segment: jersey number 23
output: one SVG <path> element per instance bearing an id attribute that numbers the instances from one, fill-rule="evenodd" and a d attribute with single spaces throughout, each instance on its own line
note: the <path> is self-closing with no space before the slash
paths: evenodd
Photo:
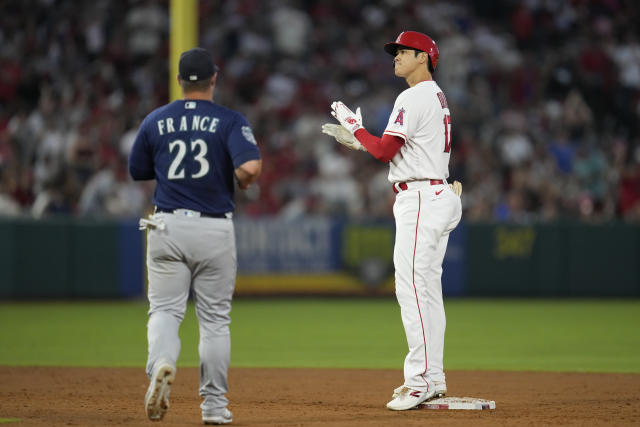
<path id="1" fill-rule="evenodd" d="M 187 154 L 187 144 L 182 140 L 178 139 L 169 143 L 169 152 L 175 154 L 168 171 L 168 179 L 172 180 L 185 178 L 185 169 L 182 163 L 183 160 Z M 190 149 L 190 155 L 192 155 L 194 160 L 198 162 L 200 166 L 199 170 L 196 172 L 191 174 L 191 178 L 197 179 L 203 177 L 209 172 L 210 166 L 208 161 L 205 157 L 207 153 L 207 145 L 203 139 L 191 140 Z"/>

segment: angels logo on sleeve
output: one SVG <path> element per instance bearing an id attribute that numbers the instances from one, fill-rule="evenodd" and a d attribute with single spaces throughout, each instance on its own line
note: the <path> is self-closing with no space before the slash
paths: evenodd
<path id="1" fill-rule="evenodd" d="M 408 132 L 409 122 L 411 122 L 410 117 L 409 118 L 410 113 L 407 109 L 405 104 L 396 102 L 393 112 L 389 116 L 388 125 L 383 133 L 401 137 L 401 138 L 406 141 Z"/>

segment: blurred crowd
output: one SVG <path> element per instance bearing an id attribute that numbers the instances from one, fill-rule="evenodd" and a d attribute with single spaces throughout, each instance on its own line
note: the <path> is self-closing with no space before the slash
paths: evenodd
<path id="1" fill-rule="evenodd" d="M 199 2 L 199 44 L 213 52 L 220 70 L 214 101 L 246 114 L 258 140 L 264 160 L 262 177 L 249 193 L 237 193 L 238 214 L 293 218 L 305 215 L 331 215 L 355 219 L 390 218 L 394 195 L 387 179 L 388 167 L 365 153 L 349 151 L 319 131 L 323 123 L 333 121 L 328 108 L 334 99 L 362 109 L 366 129 L 380 137 L 397 96 L 407 85 L 393 74 L 392 59 L 381 47 L 407 28 L 424 32 L 435 38 L 441 52 L 435 79 L 447 95 L 453 122 L 450 179 L 462 181 L 464 218 L 468 221 L 546 222 L 569 219 L 592 221 L 622 220 L 640 222 L 640 25 L 640 3 L 630 0 L 361 1 L 205 0 Z M 122 0 L 5 0 L 0 6 L 0 215 L 73 215 L 79 217 L 136 217 L 150 210 L 153 183 L 133 183 L 127 173 L 127 156 L 141 120 L 149 111 L 169 101 L 169 18 L 168 1 Z"/>

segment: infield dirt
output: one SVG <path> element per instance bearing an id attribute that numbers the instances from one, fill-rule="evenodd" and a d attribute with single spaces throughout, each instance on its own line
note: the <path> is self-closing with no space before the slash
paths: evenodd
<path id="1" fill-rule="evenodd" d="M 309 369 L 267 369 L 233 368 L 230 373 L 230 408 L 234 414 L 234 426 L 270 425 L 277 426 L 416 426 L 421 425 L 466 426 L 615 425 L 640 425 L 640 374 L 604 374 L 470 371 L 451 371 L 446 374 L 449 396 L 467 396 L 495 400 L 497 409 L 480 411 L 420 410 L 393 412 L 384 408 L 394 388 L 402 382 L 402 372 L 397 370 Z M 62 368 L 40 367 L 0 367 L 0 419 L 20 419 L 6 426 L 139 426 L 143 425 L 186 426 L 202 425 L 200 417 L 197 368 L 179 368 L 171 396 L 171 407 L 161 424 L 147 421 L 142 403 L 148 382 L 142 368 Z"/>

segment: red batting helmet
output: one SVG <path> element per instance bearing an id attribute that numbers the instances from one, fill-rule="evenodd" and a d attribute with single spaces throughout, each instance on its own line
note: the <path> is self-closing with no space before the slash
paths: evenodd
<path id="1" fill-rule="evenodd" d="M 428 36 L 422 33 L 413 31 L 403 31 L 397 38 L 395 42 L 388 43 L 384 45 L 384 50 L 395 57 L 398 47 L 405 47 L 415 49 L 426 52 L 431 60 L 432 67 L 435 70 L 439 57 L 439 51 L 435 42 Z"/>

